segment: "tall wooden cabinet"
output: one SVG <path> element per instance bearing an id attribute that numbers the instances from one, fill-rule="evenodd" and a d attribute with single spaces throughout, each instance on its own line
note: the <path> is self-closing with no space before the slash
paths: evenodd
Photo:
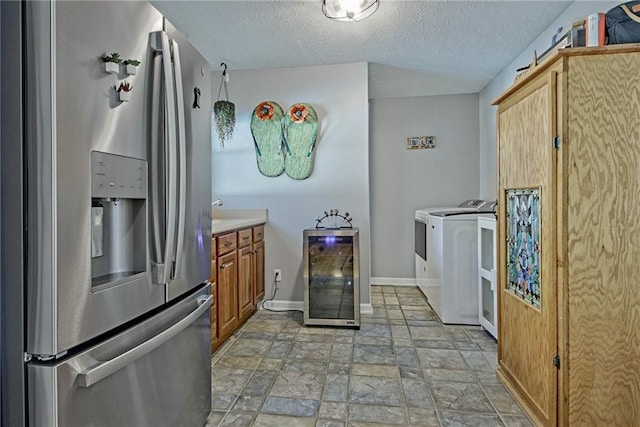
<path id="1" fill-rule="evenodd" d="M 497 99 L 498 165 L 498 302 L 499 306 L 498 375 L 538 424 L 547 426 L 636 425 L 640 417 L 640 177 L 640 44 L 565 49 L 530 70 Z"/>

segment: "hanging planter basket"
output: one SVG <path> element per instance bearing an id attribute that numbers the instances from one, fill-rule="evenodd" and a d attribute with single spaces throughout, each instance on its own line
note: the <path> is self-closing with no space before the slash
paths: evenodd
<path id="1" fill-rule="evenodd" d="M 231 102 L 223 100 L 219 100 L 214 103 L 214 115 L 216 128 L 221 149 L 224 149 L 224 144 L 231 139 L 235 126 L 235 105 Z"/>
<path id="2" fill-rule="evenodd" d="M 214 111 L 215 125 L 221 149 L 224 150 L 224 145 L 232 138 L 235 127 L 235 105 L 229 101 L 227 83 L 229 79 L 226 64 L 222 62 L 221 66 L 224 66 L 221 82 L 218 95 L 218 99 L 214 104 Z M 226 100 L 219 100 L 223 85 L 225 90 Z"/>

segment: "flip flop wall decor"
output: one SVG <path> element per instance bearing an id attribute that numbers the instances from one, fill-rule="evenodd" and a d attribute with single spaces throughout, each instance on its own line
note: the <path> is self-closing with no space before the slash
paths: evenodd
<path id="1" fill-rule="evenodd" d="M 262 101 L 253 111 L 250 126 L 256 152 L 256 156 L 259 172 L 268 177 L 275 177 L 281 175 L 283 171 L 292 179 L 303 180 L 310 176 L 314 165 L 315 151 L 318 129 L 318 122 L 317 113 L 311 105 L 303 103 L 294 104 L 284 115 L 282 108 L 274 101 Z"/>
<path id="2" fill-rule="evenodd" d="M 298 180 L 306 179 L 311 173 L 313 168 L 315 155 L 315 148 L 318 130 L 318 119 L 317 114 L 311 105 L 302 103 L 292 105 L 282 120 L 286 155 L 284 165 L 284 169 L 286 173 L 290 178 Z"/>
<path id="3" fill-rule="evenodd" d="M 284 116 L 282 108 L 276 103 L 271 101 L 263 101 L 254 110 L 252 116 L 250 126 L 256 152 L 256 157 L 259 171 L 264 175 L 268 177 L 275 177 L 281 175 L 285 167 L 285 158 L 282 150 L 283 140 L 282 120 Z"/>

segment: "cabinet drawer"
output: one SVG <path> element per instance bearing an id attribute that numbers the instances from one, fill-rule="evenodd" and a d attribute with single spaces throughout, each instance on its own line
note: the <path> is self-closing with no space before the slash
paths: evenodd
<path id="1" fill-rule="evenodd" d="M 253 242 L 258 242 L 263 240 L 264 238 L 264 226 L 258 226 L 253 228 Z"/>
<path id="2" fill-rule="evenodd" d="M 233 233 L 228 233 L 217 237 L 217 243 L 218 241 L 217 247 L 218 255 L 222 255 L 232 251 L 237 248 L 237 236 L 235 232 L 231 232 Z"/>
<path id="3" fill-rule="evenodd" d="M 238 232 L 238 247 L 241 248 L 251 244 L 252 242 L 252 229 L 246 229 Z"/>
<path id="4" fill-rule="evenodd" d="M 211 257 L 212 259 L 216 259 L 217 257 L 217 250 L 216 239 L 214 236 L 211 240 Z"/>

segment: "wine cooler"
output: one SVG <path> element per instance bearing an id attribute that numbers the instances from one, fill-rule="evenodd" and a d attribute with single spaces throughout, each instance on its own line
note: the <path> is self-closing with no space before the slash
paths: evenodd
<path id="1" fill-rule="evenodd" d="M 357 228 L 347 229 L 306 229 L 303 233 L 304 267 L 304 325 L 342 326 L 360 328 L 359 261 L 359 236 Z"/>

